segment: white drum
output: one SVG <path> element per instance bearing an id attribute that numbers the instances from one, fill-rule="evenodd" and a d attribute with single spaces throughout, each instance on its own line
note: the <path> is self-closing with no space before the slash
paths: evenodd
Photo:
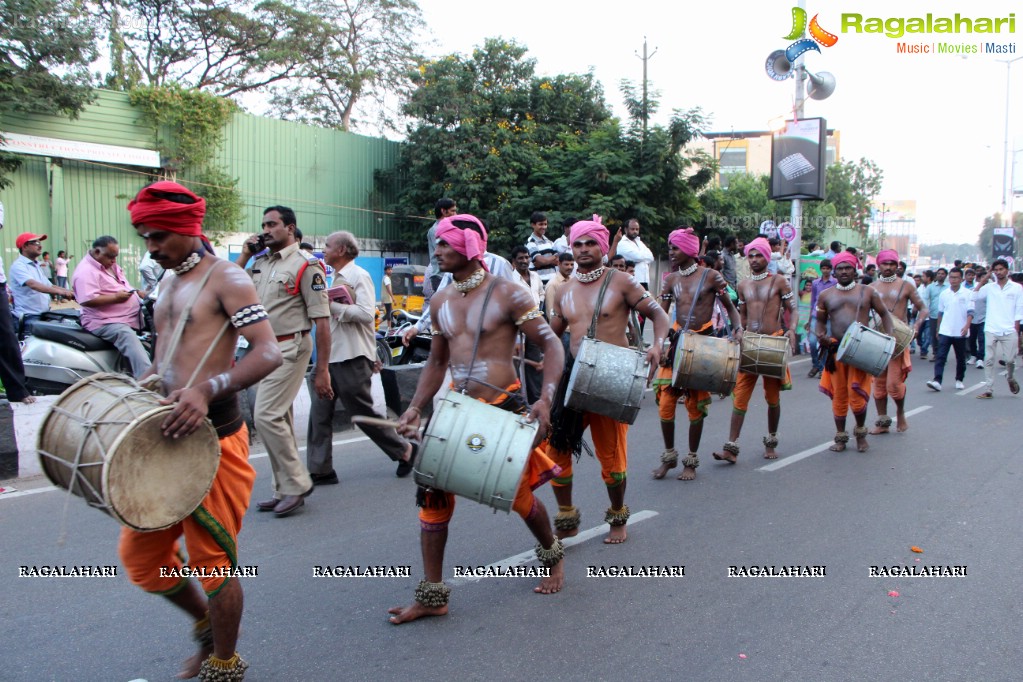
<path id="1" fill-rule="evenodd" d="M 525 415 L 506 411 L 454 391 L 449 391 L 437 404 L 423 439 L 413 473 L 414 479 L 419 485 L 452 493 L 506 512 L 510 512 L 529 457 L 538 427 L 537 423 L 526 422 Z"/>
<path id="2" fill-rule="evenodd" d="M 644 353 L 631 348 L 623 347 L 590 338 L 584 338 L 581 342 L 568 384 L 565 397 L 565 406 L 578 411 L 586 411 L 602 415 L 630 425 L 635 422 L 644 396 L 648 371 Z"/>
<path id="3" fill-rule="evenodd" d="M 836 356 L 836 360 L 865 371 L 875 377 L 884 372 L 893 354 L 896 344 L 895 338 L 886 335 L 857 322 L 853 322 L 847 330 L 840 343 Z"/>

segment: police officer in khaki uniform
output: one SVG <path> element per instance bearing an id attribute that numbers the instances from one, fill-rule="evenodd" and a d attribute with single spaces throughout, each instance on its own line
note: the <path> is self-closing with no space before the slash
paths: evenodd
<path id="1" fill-rule="evenodd" d="M 259 254 L 248 270 L 268 315 L 284 360 L 283 364 L 259 383 L 252 412 L 257 430 L 265 444 L 272 465 L 274 497 L 256 504 L 259 511 L 272 511 L 278 516 L 286 516 L 302 506 L 313 485 L 308 471 L 298 454 L 293 424 L 293 403 L 302 384 L 314 343 L 309 333 L 315 323 L 316 365 L 314 371 L 314 388 L 319 396 L 326 399 L 333 397 L 328 368 L 331 344 L 329 318 L 330 314 L 324 268 L 319 260 L 300 251 L 296 235 L 296 218 L 293 209 L 273 205 L 264 211 L 261 237 L 254 237 L 246 242 L 237 261 L 243 267 L 253 255 Z"/>

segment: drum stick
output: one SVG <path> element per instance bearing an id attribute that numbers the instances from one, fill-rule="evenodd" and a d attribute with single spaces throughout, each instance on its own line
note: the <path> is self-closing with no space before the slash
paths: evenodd
<path id="1" fill-rule="evenodd" d="M 351 421 L 356 424 L 363 424 L 371 426 L 399 428 L 400 424 L 398 421 L 368 416 L 356 415 L 351 417 Z"/>
<path id="2" fill-rule="evenodd" d="M 542 363 L 527 358 L 523 358 L 522 361 L 527 364 L 535 368 L 540 368 Z M 513 358 L 517 361 L 519 361 L 519 357 Z"/>

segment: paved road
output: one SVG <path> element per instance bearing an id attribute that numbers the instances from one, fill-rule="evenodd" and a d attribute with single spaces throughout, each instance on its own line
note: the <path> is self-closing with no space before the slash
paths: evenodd
<path id="1" fill-rule="evenodd" d="M 909 433 L 873 438 L 869 454 L 816 452 L 833 434 L 828 402 L 805 377 L 806 363 L 795 365 L 796 389 L 783 395 L 781 465 L 768 470 L 756 450 L 766 427 L 762 397 L 755 392 L 737 467 L 716 464 L 708 454 L 726 438 L 731 404 L 715 400 L 708 420 L 697 482 L 649 479 L 661 447 L 652 399 L 630 433 L 631 464 L 627 502 L 646 518 L 631 525 L 628 543 L 613 547 L 600 543 L 603 531 L 568 550 L 566 589 L 555 597 L 532 595 L 533 579 L 507 578 L 456 582 L 449 616 L 395 627 L 386 623 L 386 608 L 408 602 L 421 574 L 412 482 L 394 478 L 392 463 L 361 439 L 335 448 L 342 485 L 317 489 L 302 513 L 283 520 L 250 511 L 240 541 L 241 564 L 258 566 L 258 576 L 245 580 L 246 608 L 239 650 L 251 662 L 251 680 L 516 680 L 693 679 L 702 680 L 1019 679 L 1023 635 L 1019 490 L 1021 474 L 1020 401 L 1002 388 L 994 401 L 974 400 L 977 391 L 932 393 L 923 387 L 931 363 L 911 374 L 909 407 L 916 410 Z M 6 645 L 0 680 L 169 680 L 191 648 L 186 620 L 160 599 L 136 591 L 125 578 L 18 578 L 18 566 L 115 563 L 117 525 L 73 498 L 64 516 L 65 494 L 47 492 L 0 498 L 3 555 L 0 564 L 0 608 Z M 460 500 L 448 543 L 447 577 L 456 565 L 487 565 L 529 550 L 533 543 L 521 521 Z M 607 503 L 596 462 L 584 459 L 575 470 L 584 529 L 599 527 Z M 411 566 L 411 578 L 313 578 L 313 565 Z M 586 566 L 685 565 L 684 578 L 587 578 Z M 967 577 L 868 577 L 870 565 L 966 565 Z M 729 566 L 827 566 L 824 578 L 727 577 Z M 256 455 L 258 500 L 269 491 L 268 461 Z M 968 388 L 978 383 L 981 371 L 970 369 Z M 540 498 L 553 507 L 552 493 L 543 488 Z"/>

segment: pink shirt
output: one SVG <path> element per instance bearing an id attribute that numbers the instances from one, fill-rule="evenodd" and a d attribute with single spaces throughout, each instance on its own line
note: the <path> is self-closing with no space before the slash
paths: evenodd
<path id="1" fill-rule="evenodd" d="M 72 285 L 76 300 L 87 302 L 101 295 L 113 294 L 133 288 L 127 281 L 121 268 L 115 263 L 111 270 L 107 270 L 88 253 L 76 267 L 72 280 Z M 124 323 L 137 330 L 140 325 L 139 315 L 140 303 L 138 296 L 134 294 L 125 301 L 96 307 L 81 306 L 80 315 L 82 326 L 90 332 L 106 324 Z"/>
<path id="2" fill-rule="evenodd" d="M 57 257 L 55 261 L 55 276 L 62 277 L 66 277 L 68 269 L 68 260 L 60 257 Z"/>

